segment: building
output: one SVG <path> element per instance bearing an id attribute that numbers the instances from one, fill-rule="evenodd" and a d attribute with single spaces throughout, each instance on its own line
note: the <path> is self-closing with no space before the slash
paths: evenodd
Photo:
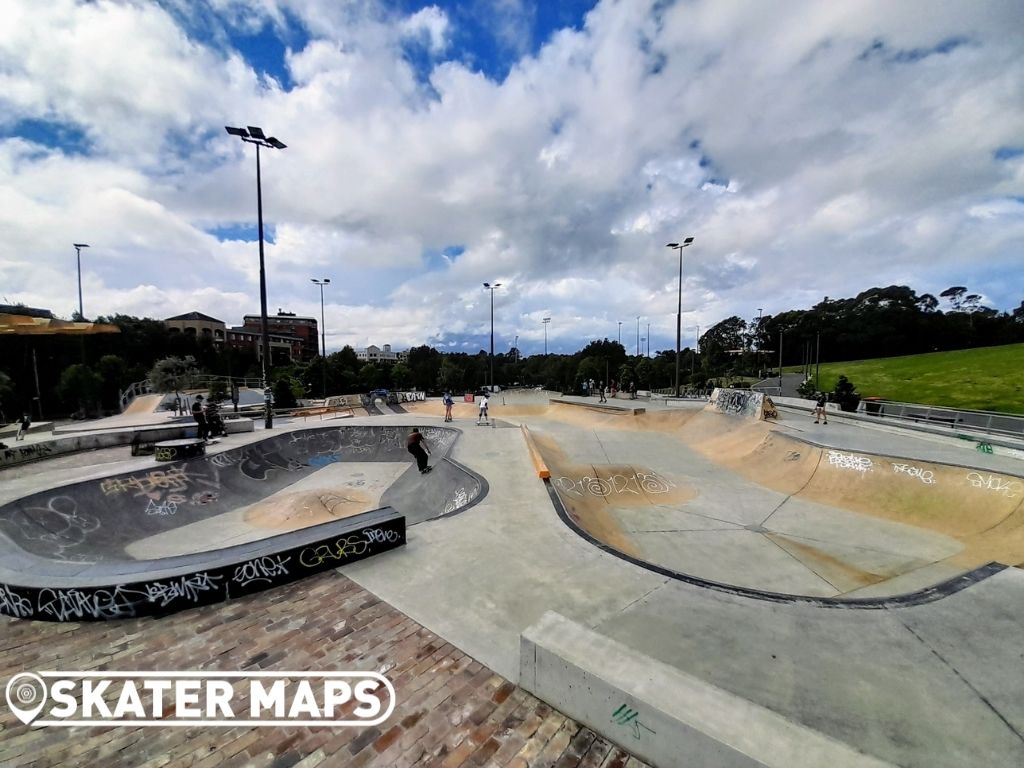
<path id="1" fill-rule="evenodd" d="M 199 312 L 194 311 L 163 320 L 163 324 L 170 332 L 178 332 L 198 338 L 210 338 L 217 347 L 222 346 L 225 340 L 226 326 L 224 322 Z"/>
<path id="2" fill-rule="evenodd" d="M 272 365 L 282 365 L 301 360 L 303 355 L 303 340 L 297 336 L 273 333 L 268 331 L 268 339 L 271 351 L 271 359 Z M 262 335 L 261 330 L 243 326 L 227 329 L 227 345 L 234 349 L 247 349 L 255 351 L 258 359 L 262 360 Z"/>
<path id="3" fill-rule="evenodd" d="M 261 326 L 257 315 L 254 328 L 247 325 L 240 327 L 227 328 L 224 322 L 199 312 L 194 311 L 163 320 L 164 325 L 172 332 L 178 332 L 200 338 L 209 338 L 217 348 L 229 347 L 235 349 L 255 351 L 258 359 L 262 359 Z M 299 360 L 305 359 L 306 343 L 301 336 L 288 332 L 278 332 L 275 326 L 268 323 L 268 338 L 271 350 L 272 365 L 286 364 Z M 314 344 L 315 342 L 315 320 L 314 322 Z"/>
<path id="4" fill-rule="evenodd" d="M 392 364 L 406 361 L 408 357 L 408 351 L 392 352 L 390 344 L 385 344 L 382 349 L 374 345 L 370 345 L 364 349 L 355 350 L 357 358 L 360 362 L 366 362 L 378 364 Z"/>
<path id="5" fill-rule="evenodd" d="M 319 355 L 319 341 L 318 322 L 315 318 L 307 317 L 298 317 L 293 313 L 285 312 L 279 309 L 277 315 L 272 316 L 268 315 L 268 333 L 284 337 L 298 337 L 301 341 L 300 355 L 296 358 L 308 362 Z M 262 328 L 261 317 L 257 315 L 244 315 L 242 330 L 260 332 Z"/>

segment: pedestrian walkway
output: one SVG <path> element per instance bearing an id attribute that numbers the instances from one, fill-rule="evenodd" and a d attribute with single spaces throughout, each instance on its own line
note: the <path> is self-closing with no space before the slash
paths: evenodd
<path id="1" fill-rule="evenodd" d="M 518 768 L 541 765 L 570 768 L 641 768 L 645 765 L 576 722 L 564 716 L 340 574 L 332 571 L 279 589 L 224 604 L 182 613 L 169 620 L 140 619 L 105 623 L 55 624 L 0 618 L 0 675 L 4 680 L 20 672 L 49 669 L 271 671 L 275 670 L 376 671 L 388 678 L 396 688 L 396 709 L 380 727 L 78 728 L 71 739 L 67 728 L 26 728 L 5 706 L 0 715 L 0 763 L 9 768 L 40 768 L 59 765 L 132 765 L 138 768 L 237 766 L 387 768 L 399 766 L 484 766 Z"/>

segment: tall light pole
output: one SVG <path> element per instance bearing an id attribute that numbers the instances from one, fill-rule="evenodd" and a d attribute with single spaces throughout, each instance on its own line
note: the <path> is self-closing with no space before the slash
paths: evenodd
<path id="1" fill-rule="evenodd" d="M 640 355 L 640 316 L 637 316 L 636 319 L 637 323 L 636 340 L 636 356 L 639 357 Z"/>
<path id="2" fill-rule="evenodd" d="M 699 349 L 700 329 L 700 325 L 696 325 L 696 339 L 694 351 L 691 355 L 691 389 L 692 387 L 692 380 L 694 373 L 694 362 L 696 354 Z"/>
<path id="3" fill-rule="evenodd" d="M 547 331 L 548 325 L 551 321 L 551 317 L 546 317 L 542 319 L 542 323 L 544 328 L 544 353 L 546 358 L 548 353 L 547 344 Z"/>
<path id="4" fill-rule="evenodd" d="M 621 331 L 622 321 L 618 321 L 618 341 L 621 346 Z"/>
<path id="5" fill-rule="evenodd" d="M 245 128 L 225 126 L 226 131 L 231 135 L 239 137 L 242 141 L 256 145 L 258 224 L 260 274 L 262 358 L 262 373 L 265 401 L 265 428 L 272 428 L 273 416 L 268 375 L 272 364 L 268 328 L 266 282 L 264 254 L 264 234 L 262 208 L 260 148 L 283 149 L 287 146 L 274 137 L 266 137 L 262 129 L 256 126 Z"/>
<path id="6" fill-rule="evenodd" d="M 695 238 L 691 236 L 684 239 L 682 243 L 668 243 L 667 247 L 679 250 L 679 271 L 678 294 L 677 319 L 676 357 L 675 372 L 675 396 L 679 397 L 680 392 L 679 385 L 680 348 L 681 340 L 681 297 L 682 275 L 682 263 L 683 265 L 682 250 L 692 244 Z"/>
<path id="7" fill-rule="evenodd" d="M 646 355 L 649 359 L 650 355 L 650 322 L 647 325 L 647 337 L 646 335 L 647 343 L 647 351 Z"/>
<path id="8" fill-rule="evenodd" d="M 78 271 L 78 287 L 79 309 L 79 316 L 81 320 L 84 320 L 81 277 L 81 268 L 80 253 L 81 249 L 91 247 L 87 244 L 81 243 L 76 243 L 72 246 L 76 249 L 76 255 Z"/>
<path id="9" fill-rule="evenodd" d="M 311 282 L 318 285 L 320 289 L 321 303 L 321 331 L 322 337 L 321 346 L 322 368 L 322 387 L 323 395 L 326 404 L 326 352 L 324 308 L 324 286 L 331 282 L 328 277 L 323 279 L 311 279 Z"/>
<path id="10" fill-rule="evenodd" d="M 493 361 L 494 351 L 494 291 L 501 286 L 501 283 L 490 283 L 484 282 L 483 287 L 490 291 L 491 326 L 490 333 L 490 357 L 489 361 L 490 375 L 490 392 L 494 391 Z"/>
<path id="11" fill-rule="evenodd" d="M 758 370 L 758 378 L 761 379 L 760 358 L 761 346 L 760 342 L 761 336 L 761 331 L 762 315 L 763 309 L 758 307 L 758 310 L 757 341 L 756 363 Z"/>

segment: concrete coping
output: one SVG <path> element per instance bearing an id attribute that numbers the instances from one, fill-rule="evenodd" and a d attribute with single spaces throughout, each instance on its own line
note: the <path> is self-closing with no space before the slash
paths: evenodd
<path id="1" fill-rule="evenodd" d="M 889 763 L 863 753 L 846 744 L 652 658 L 549 610 L 521 635 L 519 685 L 564 713 L 654 765 L 677 765 L 682 754 L 688 764 L 729 766 L 733 768 L 819 768 L 826 765 L 848 768 L 894 768 Z"/>

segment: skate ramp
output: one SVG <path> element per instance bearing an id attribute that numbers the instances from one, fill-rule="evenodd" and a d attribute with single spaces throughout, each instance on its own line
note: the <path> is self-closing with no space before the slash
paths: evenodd
<path id="1" fill-rule="evenodd" d="M 445 460 L 458 433 L 451 429 L 428 427 L 422 429 L 440 466 L 428 476 L 420 476 L 404 444 L 410 428 L 355 426 L 297 430 L 198 459 L 154 465 L 152 470 L 91 480 L 34 494 L 0 507 L 0 533 L 21 550 L 47 560 L 70 562 L 100 562 L 133 559 L 128 550 L 135 542 L 161 535 L 180 538 L 183 531 L 201 532 L 203 522 L 231 516 L 233 532 L 220 528 L 219 539 L 200 534 L 180 542 L 181 553 L 215 549 L 228 539 L 243 535 L 265 538 L 272 511 L 264 508 L 259 525 L 249 525 L 238 513 L 326 469 L 337 477 L 332 487 L 342 495 L 359 488 L 341 482 L 346 473 L 333 465 L 350 463 L 395 465 L 406 468 L 391 482 L 398 490 L 369 500 L 387 507 L 389 498 L 399 502 L 398 512 L 418 521 L 445 514 L 450 500 L 444 496 L 447 489 L 471 488 L 465 495 L 477 499 L 483 484 L 471 472 Z M 437 488 L 418 499 L 412 488 Z M 337 517 L 330 514 L 309 520 L 310 524 Z M 321 483 L 315 494 L 322 495 L 330 488 Z M 281 504 L 282 518 L 287 518 L 288 504 Z"/>
<path id="2" fill-rule="evenodd" d="M 404 544 L 406 525 L 458 513 L 473 505 L 488 492 L 481 477 L 447 457 L 459 433 L 451 428 L 421 428 L 433 451 L 434 470 L 421 476 L 405 447 L 409 427 L 344 426 L 279 433 L 255 443 L 187 461 L 155 464 L 153 469 L 83 481 L 20 498 L 0 508 L 0 614 L 58 620 L 115 618 L 165 612 L 230 597 L 358 559 Z"/>
<path id="3" fill-rule="evenodd" d="M 870 607 L 881 601 L 933 599 L 1003 567 L 1024 562 L 1024 478 L 962 467 L 826 448 L 783 434 L 762 418 L 761 403 L 724 411 L 714 401 L 702 410 L 689 412 L 670 429 L 659 428 L 644 414 L 630 420 L 648 435 L 623 436 L 615 425 L 623 416 L 576 433 L 562 424 L 548 430 L 531 425 L 536 445 L 551 473 L 549 491 L 563 520 L 597 546 L 662 573 L 707 586 L 774 599 L 804 599 Z"/>

